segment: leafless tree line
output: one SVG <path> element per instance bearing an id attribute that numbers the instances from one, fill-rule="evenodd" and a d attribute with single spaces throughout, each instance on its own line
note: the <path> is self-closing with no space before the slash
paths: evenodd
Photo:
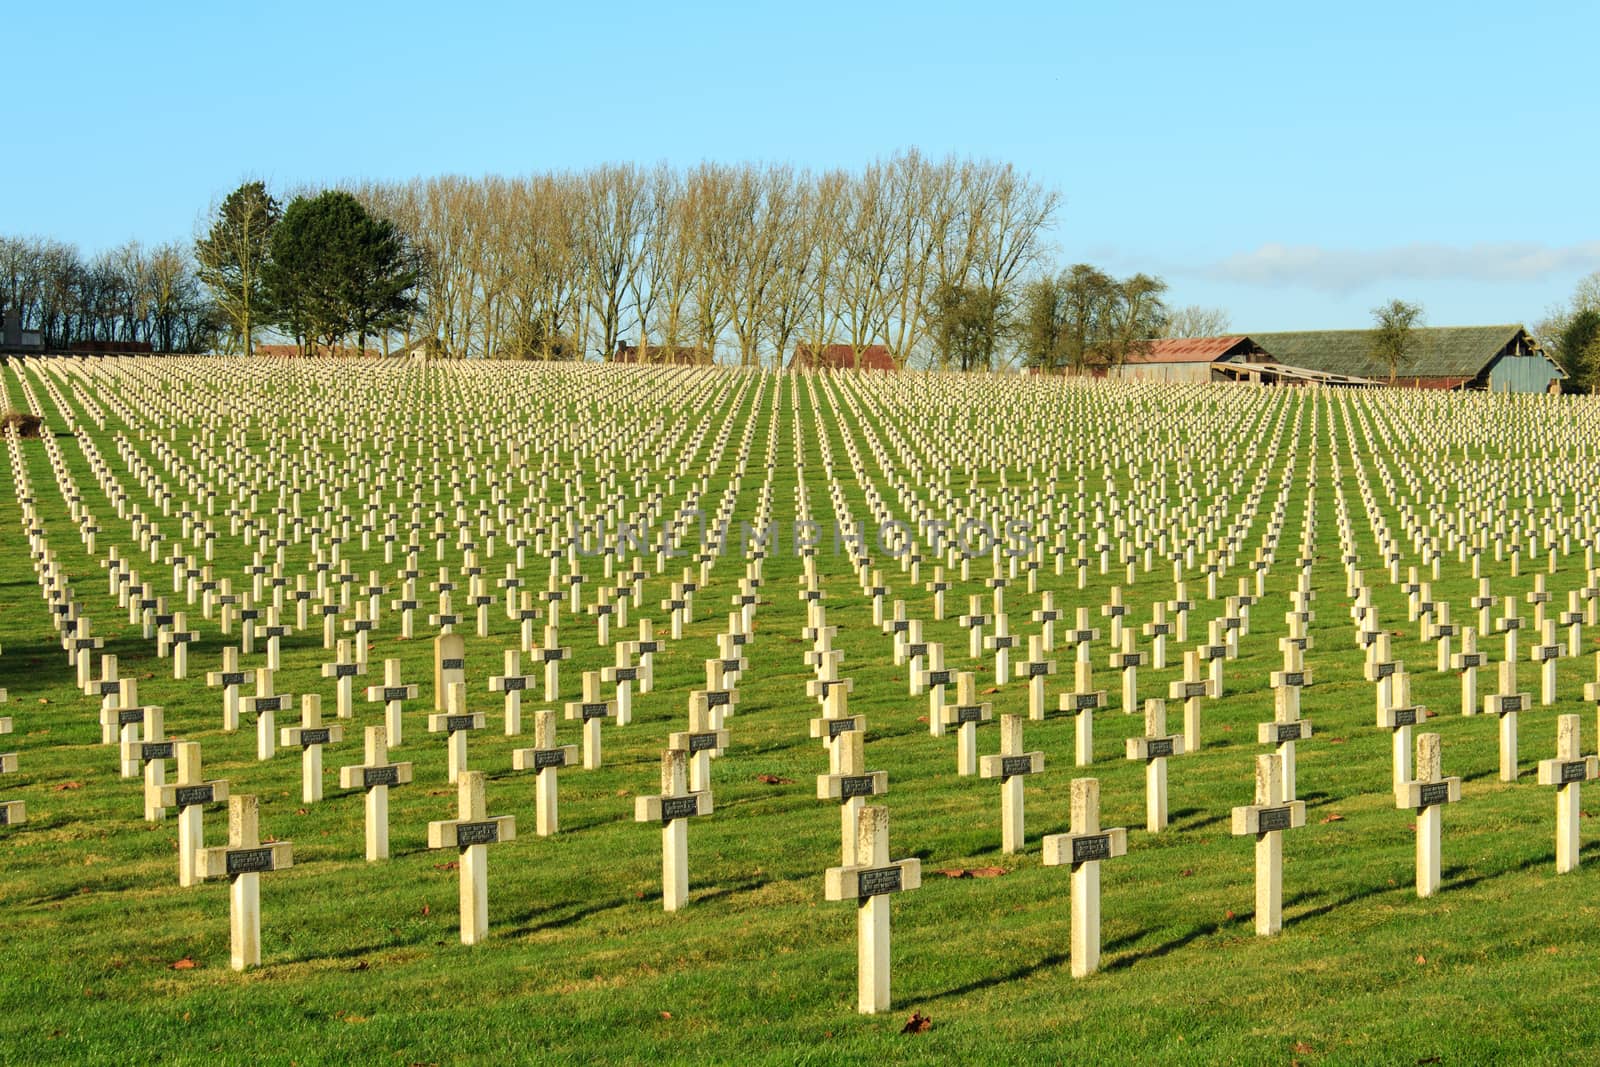
<path id="1" fill-rule="evenodd" d="M 213 347 L 219 325 L 213 305 L 197 277 L 189 251 L 176 243 L 148 249 L 134 241 L 85 259 L 75 246 L 39 237 L 0 237 L 0 307 L 19 313 L 24 329 L 41 331 L 46 348 L 66 348 L 87 342 L 147 342 L 157 351 L 195 352 Z"/>
<path id="2" fill-rule="evenodd" d="M 958 287 L 979 292 L 998 310 L 1014 305 L 1026 278 L 1041 264 L 1059 195 L 1007 164 L 958 158 L 931 160 L 912 149 L 856 171 L 809 172 L 785 165 L 706 163 L 686 170 L 626 163 L 519 177 L 440 177 L 349 186 L 374 211 L 396 221 L 421 253 L 424 264 L 424 307 L 406 340 L 431 339 L 448 355 L 532 358 L 608 357 L 621 341 L 748 366 L 780 363 L 796 345 L 886 345 L 899 363 L 929 361 L 936 293 Z"/>

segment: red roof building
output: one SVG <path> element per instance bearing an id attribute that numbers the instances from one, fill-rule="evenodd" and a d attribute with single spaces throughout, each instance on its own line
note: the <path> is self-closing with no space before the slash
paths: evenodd
<path id="1" fill-rule="evenodd" d="M 682 365 L 704 365 L 712 362 L 699 346 L 680 346 L 672 347 L 657 345 L 637 346 L 620 339 L 610 362 Z"/>
<path id="2" fill-rule="evenodd" d="M 303 355 L 315 358 L 324 358 L 335 357 L 342 358 L 363 356 L 376 359 L 382 357 L 382 350 L 374 348 L 357 349 L 353 346 L 342 345 L 334 347 L 318 344 L 306 346 L 304 352 L 295 344 L 256 344 L 253 350 L 256 357 L 281 358 L 294 358 Z"/>
<path id="3" fill-rule="evenodd" d="M 806 370 L 870 370 L 893 371 L 897 370 L 893 357 L 886 345 L 869 345 L 858 348 L 848 344 L 830 344 L 823 347 L 820 359 L 814 357 L 812 346 L 805 344 L 797 344 L 788 368 Z"/>

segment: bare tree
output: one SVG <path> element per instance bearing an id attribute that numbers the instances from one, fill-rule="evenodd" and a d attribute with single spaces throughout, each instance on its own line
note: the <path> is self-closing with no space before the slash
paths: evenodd
<path id="1" fill-rule="evenodd" d="M 604 359 L 615 350 L 619 335 L 623 304 L 630 287 L 631 276 L 639 262 L 643 225 L 648 209 L 647 182 L 642 170 L 630 164 L 607 164 L 587 174 L 580 210 L 580 245 L 585 263 L 586 301 L 598 335 L 600 356 Z"/>
<path id="2" fill-rule="evenodd" d="M 1188 305 L 1170 313 L 1164 335 L 1174 338 L 1193 338 L 1216 337 L 1228 334 L 1231 329 L 1231 318 L 1225 309 L 1204 307 L 1197 305 Z"/>

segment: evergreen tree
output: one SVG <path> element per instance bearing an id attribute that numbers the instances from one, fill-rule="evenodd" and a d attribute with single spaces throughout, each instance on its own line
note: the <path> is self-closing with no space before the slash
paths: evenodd
<path id="1" fill-rule="evenodd" d="M 415 294 L 419 273 L 415 257 L 393 222 L 371 215 L 353 195 L 334 189 L 311 197 L 298 197 L 289 205 L 273 235 L 270 260 L 264 275 L 268 297 L 277 312 L 277 323 L 303 343 L 322 343 L 332 348 L 353 335 L 360 351 L 368 339 L 401 325 L 418 308 Z"/>

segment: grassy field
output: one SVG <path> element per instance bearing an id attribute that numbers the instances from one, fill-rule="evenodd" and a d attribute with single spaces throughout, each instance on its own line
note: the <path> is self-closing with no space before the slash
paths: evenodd
<path id="1" fill-rule="evenodd" d="M 1560 664 L 1559 705 L 1522 716 L 1520 782 L 1498 782 L 1495 720 L 1459 715 L 1459 676 L 1438 672 L 1379 563 L 1355 474 L 1422 466 L 1426 456 L 1384 451 L 1335 408 L 1376 401 L 1289 393 L 1263 402 L 1260 457 L 1244 463 L 1222 409 L 1210 451 L 1177 459 L 1220 480 L 1230 522 L 1261 470 L 1266 488 L 1242 542 L 1241 560 L 1260 542 L 1285 471 L 1291 472 L 1278 555 L 1221 699 L 1206 702 L 1203 751 L 1170 763 L 1171 829 L 1145 833 L 1143 767 L 1121 757 L 1141 720 L 1121 714 L 1103 630 L 1094 652 L 1096 679 L 1114 707 L 1098 715 L 1094 767 L 1074 768 L 1071 718 L 1027 724 L 1028 747 L 1046 753 L 1046 772 L 1027 784 L 1028 850 L 1001 854 L 998 783 L 956 776 L 954 736 L 929 737 L 926 696 L 913 697 L 846 559 L 823 548 L 817 560 L 856 712 L 869 717 L 868 764 L 889 772 L 892 852 L 924 860 L 924 888 L 894 898 L 894 1011 L 856 1015 L 854 908 L 823 900 L 823 869 L 839 862 L 839 812 L 814 794 L 827 754 L 809 735 L 798 561 L 788 550 L 771 556 L 728 753 L 714 764 L 715 814 L 689 827 L 692 906 L 674 916 L 661 912 L 659 834 L 632 819 L 633 796 L 653 792 L 667 732 L 681 729 L 745 561 L 736 547 L 723 554 L 692 625 L 658 657 L 656 691 L 636 697 L 632 726 L 605 725 L 605 767 L 562 772 L 560 835 L 533 835 L 533 776 L 513 772 L 496 696 L 485 690 L 517 632 L 497 605 L 486 639 L 465 626 L 471 705 L 491 720 L 469 743 L 471 766 L 489 771 L 489 813 L 518 816 L 519 840 L 490 848 L 491 938 L 472 949 L 458 945 L 454 855 L 425 849 L 426 821 L 455 817 L 442 740 L 422 727 L 432 694 L 431 632 L 403 642 L 391 616 L 373 638 L 371 685 L 381 681 L 381 659 L 398 656 L 423 695 L 408 708 L 406 744 L 392 757 L 416 762 L 416 783 L 391 791 L 392 861 L 364 863 L 361 796 L 337 790 L 335 767 L 360 761 L 359 726 L 381 721 L 381 707 L 360 701 L 346 741 L 327 750 L 328 797 L 303 806 L 295 754 L 257 762 L 252 729 L 222 733 L 220 693 L 202 685 L 229 640 L 192 608 L 191 680 L 181 683 L 109 597 L 97 558 L 84 553 L 41 441 L 20 444 L 40 516 L 79 602 L 147 703 L 164 706 L 169 734 L 202 742 L 207 774 L 261 797 L 263 833 L 295 842 L 295 867 L 262 877 L 264 967 L 238 975 L 228 968 L 227 886 L 178 887 L 175 821 L 146 825 L 138 784 L 118 778 L 115 750 L 99 745 L 98 702 L 77 694 L 29 557 L 8 453 L 0 497 L 0 684 L 8 690 L 21 772 L 0 781 L 0 799 L 26 799 L 30 822 L 0 830 L 0 1062 L 596 1062 L 860 1063 L 980 1058 L 1005 1062 L 1471 1063 L 1581 1059 L 1596 1046 L 1597 847 L 1586 819 L 1582 869 L 1555 876 L 1553 790 L 1534 785 L 1533 762 L 1555 755 L 1556 712 L 1582 712 L 1586 751 L 1594 748 L 1596 720 L 1580 697 L 1595 643 Z M 712 507 L 729 484 L 747 427 L 751 462 L 733 514 L 747 517 L 769 469 L 775 518 L 788 530 L 802 478 L 819 520 L 833 521 L 824 442 L 847 504 L 865 519 L 867 490 L 846 460 L 848 442 L 864 453 L 869 486 L 903 518 L 905 506 L 870 445 L 936 431 L 883 417 L 899 400 L 855 405 L 857 386 L 768 377 L 727 405 L 688 414 L 731 437 L 705 488 Z M 1253 936 L 1253 848 L 1229 834 L 1229 808 L 1251 801 L 1256 724 L 1268 718 L 1313 460 L 1317 468 L 1314 639 L 1302 709 L 1316 735 L 1298 749 L 1307 827 L 1285 834 L 1285 931 L 1272 940 Z M 1347 606 L 1334 489 L 1342 486 L 1375 601 L 1443 741 L 1445 772 L 1465 778 L 1463 802 L 1445 811 L 1443 892 L 1423 901 L 1413 892 L 1414 815 L 1393 806 L 1389 733 L 1379 730 Z M 1071 778 L 1100 778 L 1105 826 L 1129 826 L 1128 856 L 1103 864 L 1104 970 L 1083 981 L 1069 977 L 1069 875 L 1040 865 L 1039 836 L 1067 829 Z M 0 371 L 11 407 L 27 406 L 26 383 L 61 434 L 67 406 L 133 499 L 173 531 L 117 450 L 117 434 L 191 499 L 160 459 L 167 445 L 186 458 L 193 423 L 174 436 L 123 422 L 90 382 L 80 388 L 108 414 L 101 430 L 70 383 L 12 367 Z M 930 595 L 883 557 L 885 579 L 955 666 L 994 686 L 992 660 L 973 664 L 956 618 L 990 572 L 986 557 L 949 596 L 948 620 L 933 622 Z M 432 464 L 425 419 L 503 402 L 435 375 L 393 400 L 389 424 L 419 427 L 403 448 L 415 463 Z M 1098 608 L 1119 584 L 1137 622 L 1172 594 L 1171 567 L 1160 560 L 1128 587 L 1116 566 L 1078 591 L 1074 575 L 1040 574 L 1062 609 Z M 138 555 L 77 441 L 55 438 L 108 546 Z M 495 411 L 493 420 L 560 418 L 591 425 L 621 400 L 585 394 L 599 379 L 577 377 L 550 391 L 546 412 Z M 279 692 L 333 694 L 319 631 L 286 640 Z M 576 699 L 578 673 L 612 663 L 589 618 L 563 614 L 563 699 Z M 1498 441 L 1489 457 L 1454 455 L 1397 492 L 1434 523 L 1424 495 L 1471 496 L 1452 473 L 1503 462 Z M 1060 472 L 1063 494 L 1134 490 L 1136 477 L 1086 444 L 1080 469 Z M 1452 554 L 1433 590 L 1464 624 L 1475 584 Z M 241 423 L 259 460 L 304 447 L 296 427 Z M 1585 577 L 1578 547 L 1547 575 L 1558 611 Z M 240 580 L 251 553 L 219 522 L 217 573 Z M 1544 557 L 1517 576 L 1485 556 L 1496 596 L 1527 593 Z M 1220 610 L 1191 571 L 1191 645 Z M 920 489 L 968 489 L 968 471 L 902 470 Z M 651 575 L 633 617 L 652 617 L 681 564 Z M 1141 695 L 1164 695 L 1182 660 L 1175 645 L 1166 671 L 1141 670 Z M 998 714 L 1026 709 L 1026 685 L 1012 681 L 987 696 Z M 1018 633 L 1037 601 L 1019 580 L 1006 593 Z M 344 456 L 332 438 L 318 442 L 335 465 L 380 459 L 371 441 Z M 1154 418 L 1171 393 L 1119 405 L 1131 421 Z M 1070 687 L 1072 652 L 1058 647 L 1049 700 Z M 345 547 L 357 573 L 396 570 L 357 545 Z M 1520 690 L 1539 692 L 1523 638 Z M 223 841 L 226 813 L 210 810 L 207 843 Z M 555 467 L 548 493 L 559 504 L 572 471 Z M 1001 472 L 979 462 L 975 483 L 995 491 Z M 938 871 L 989 867 L 1002 877 L 944 877 Z M 170 596 L 170 566 L 140 566 Z M 932 1020 L 925 1033 L 900 1033 L 913 1010 Z M 292 574 L 311 561 L 304 542 L 289 548 Z M 1388 523 L 1403 530 L 1402 511 L 1380 491 Z M 997 751 L 998 727 L 982 727 L 980 750 Z M 587 481 L 620 460 L 593 455 Z M 547 563 L 531 557 L 524 574 L 542 583 Z M 483 563 L 497 577 L 509 550 Z M 423 555 L 424 584 L 441 563 Z"/>

